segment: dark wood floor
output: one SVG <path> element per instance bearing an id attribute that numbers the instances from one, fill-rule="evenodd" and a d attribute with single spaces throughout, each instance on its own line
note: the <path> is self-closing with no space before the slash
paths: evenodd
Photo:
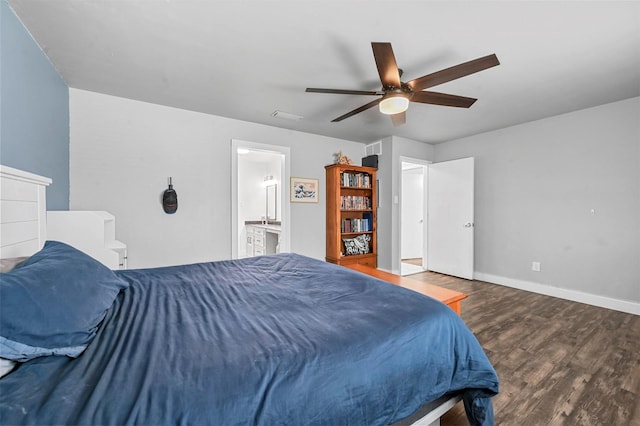
<path id="1" fill-rule="evenodd" d="M 462 317 L 482 345 L 497 371 L 500 381 L 500 393 L 493 399 L 496 425 L 573 425 L 640 426 L 640 316 L 610 310 L 478 281 L 470 281 L 425 271 L 410 277 L 466 293 L 470 296 L 462 302 Z M 442 418 L 441 425 L 467 425 L 463 407 L 461 402 Z"/>

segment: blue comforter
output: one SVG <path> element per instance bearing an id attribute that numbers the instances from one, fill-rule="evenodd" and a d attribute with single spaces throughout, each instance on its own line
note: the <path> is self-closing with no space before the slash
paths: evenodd
<path id="1" fill-rule="evenodd" d="M 490 397 L 498 393 L 498 377 L 476 339 L 457 315 L 446 306 L 430 298 L 341 267 L 293 254 L 281 254 L 240 260 L 117 272 L 130 286 L 119 295 L 87 350 L 78 359 L 56 356 L 35 358 L 0 380 L 0 424 L 224 425 L 275 424 L 300 425 L 387 425 L 411 415 L 420 405 L 451 391 L 462 391 L 471 424 L 490 424 L 494 421 Z"/>

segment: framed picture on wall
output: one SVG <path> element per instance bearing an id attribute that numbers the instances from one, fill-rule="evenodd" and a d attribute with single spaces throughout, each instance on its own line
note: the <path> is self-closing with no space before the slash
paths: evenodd
<path id="1" fill-rule="evenodd" d="M 307 178 L 291 177 L 290 182 L 290 202 L 311 203 L 317 203 L 319 199 L 319 179 Z"/>

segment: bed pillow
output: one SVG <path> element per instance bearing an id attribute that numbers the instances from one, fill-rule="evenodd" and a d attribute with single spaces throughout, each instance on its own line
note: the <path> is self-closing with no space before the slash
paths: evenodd
<path id="1" fill-rule="evenodd" d="M 15 258 L 0 259 L 0 273 L 4 273 L 8 272 L 12 270 L 17 266 L 25 261 L 29 257 L 13 257 Z M 4 377 L 14 369 L 17 363 L 16 361 L 0 358 L 0 378 Z"/>
<path id="2" fill-rule="evenodd" d="M 14 269 L 14 268 L 29 258 L 27 257 L 13 257 L 15 258 L 0 259 L 0 273 L 5 273 L 10 271 Z"/>
<path id="3" fill-rule="evenodd" d="M 369 242 L 371 238 L 369 234 L 363 234 L 351 239 L 343 238 L 343 242 L 345 249 L 345 254 L 349 255 L 368 254 L 370 251 L 369 246 Z"/>
<path id="4" fill-rule="evenodd" d="M 100 323 L 120 290 L 127 287 L 126 283 L 118 278 L 108 267 L 72 247 L 61 242 L 47 241 L 42 249 L 10 272 L 1 274 L 0 279 L 0 357 L 12 360 L 23 361 L 42 356 L 61 355 L 76 357 L 81 354 L 93 338 Z"/>

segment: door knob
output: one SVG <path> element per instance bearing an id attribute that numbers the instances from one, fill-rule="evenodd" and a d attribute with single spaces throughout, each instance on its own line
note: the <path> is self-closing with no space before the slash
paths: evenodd
<path id="1" fill-rule="evenodd" d="M 469 227 L 473 227 L 473 223 L 472 222 L 468 222 L 464 224 L 464 227 L 471 228 Z"/>

